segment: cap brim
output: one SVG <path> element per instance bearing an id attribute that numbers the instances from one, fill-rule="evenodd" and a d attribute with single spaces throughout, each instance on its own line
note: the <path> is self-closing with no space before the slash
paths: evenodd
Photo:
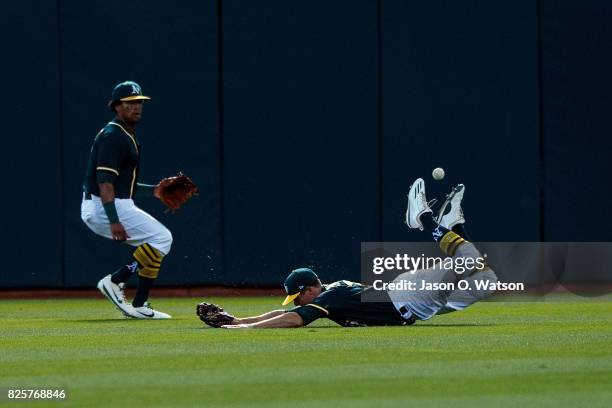
<path id="1" fill-rule="evenodd" d="M 298 293 L 290 295 L 288 295 L 282 303 L 283 306 L 288 304 L 294 301 L 300 294 L 300 292 L 298 292 Z"/>
<path id="2" fill-rule="evenodd" d="M 121 101 L 125 101 L 142 100 L 150 100 L 151 98 L 147 96 L 141 95 L 134 95 L 136 96 L 131 96 L 119 99 Z"/>

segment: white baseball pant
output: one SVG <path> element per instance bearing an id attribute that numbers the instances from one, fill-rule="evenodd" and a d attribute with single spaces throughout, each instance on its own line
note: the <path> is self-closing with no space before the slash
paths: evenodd
<path id="1" fill-rule="evenodd" d="M 126 243 L 132 246 L 137 247 L 146 243 L 158 250 L 165 257 L 170 251 L 173 239 L 171 232 L 162 224 L 153 217 L 135 205 L 133 199 L 115 199 L 115 205 L 119 219 L 126 231 L 129 237 Z M 88 200 L 84 198 L 81 205 L 81 217 L 84 223 L 96 234 L 109 239 L 113 239 L 110 229 L 108 218 L 99 197 L 92 195 L 92 198 Z"/>

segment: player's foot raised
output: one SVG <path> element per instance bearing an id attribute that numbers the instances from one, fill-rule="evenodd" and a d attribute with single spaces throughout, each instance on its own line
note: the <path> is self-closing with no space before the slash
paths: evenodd
<path id="1" fill-rule="evenodd" d="M 427 202 L 425 191 L 425 183 L 422 178 L 418 178 L 412 185 L 408 194 L 408 203 L 405 218 L 405 222 L 409 228 L 417 229 L 423 230 L 423 226 L 419 218 L 423 213 L 433 213 Z"/>
<path id="2" fill-rule="evenodd" d="M 152 309 L 150 304 L 147 301 L 143 306 L 137 307 L 133 307 L 133 312 L 131 315 L 131 317 L 139 319 L 171 319 L 171 315 Z"/>
<path id="3" fill-rule="evenodd" d="M 122 284 L 118 285 L 113 283 L 111 280 L 111 275 L 109 274 L 103 278 L 98 282 L 97 287 L 104 296 L 116 306 L 118 310 L 122 312 L 126 316 L 131 316 L 133 309 L 132 305 L 126 301 L 123 286 Z"/>
<path id="4" fill-rule="evenodd" d="M 464 224 L 465 220 L 461 205 L 465 190 L 465 186 L 462 184 L 457 184 L 446 197 L 445 201 L 441 207 L 439 212 L 436 218 L 436 222 L 450 231 L 456 224 Z M 448 210 L 448 213 L 444 213 Z M 450 205 L 450 209 L 448 209 Z"/>

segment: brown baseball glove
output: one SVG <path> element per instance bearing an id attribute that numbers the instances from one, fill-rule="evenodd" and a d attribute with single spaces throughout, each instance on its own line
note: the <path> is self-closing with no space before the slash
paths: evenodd
<path id="1" fill-rule="evenodd" d="M 195 195 L 197 195 L 198 188 L 189 177 L 180 172 L 175 176 L 163 178 L 157 185 L 154 191 L 154 195 L 159 198 L 161 202 L 173 211 L 178 209 Z"/>
<path id="2" fill-rule="evenodd" d="M 224 325 L 228 325 L 233 324 L 235 317 L 227 312 L 221 307 L 215 304 L 203 302 L 196 305 L 196 313 L 199 317 L 201 321 L 208 325 L 212 327 L 218 328 Z"/>

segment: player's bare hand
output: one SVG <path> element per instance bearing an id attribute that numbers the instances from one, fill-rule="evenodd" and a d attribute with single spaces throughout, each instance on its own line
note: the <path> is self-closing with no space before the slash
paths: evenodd
<path id="1" fill-rule="evenodd" d="M 114 224 L 110 224 L 111 233 L 114 240 L 119 241 L 126 241 L 129 237 L 122 224 L 120 223 L 112 223 Z"/>
<path id="2" fill-rule="evenodd" d="M 234 324 L 232 325 L 225 325 L 221 326 L 221 328 L 230 329 L 248 329 L 252 328 L 252 325 L 248 324 Z"/>

